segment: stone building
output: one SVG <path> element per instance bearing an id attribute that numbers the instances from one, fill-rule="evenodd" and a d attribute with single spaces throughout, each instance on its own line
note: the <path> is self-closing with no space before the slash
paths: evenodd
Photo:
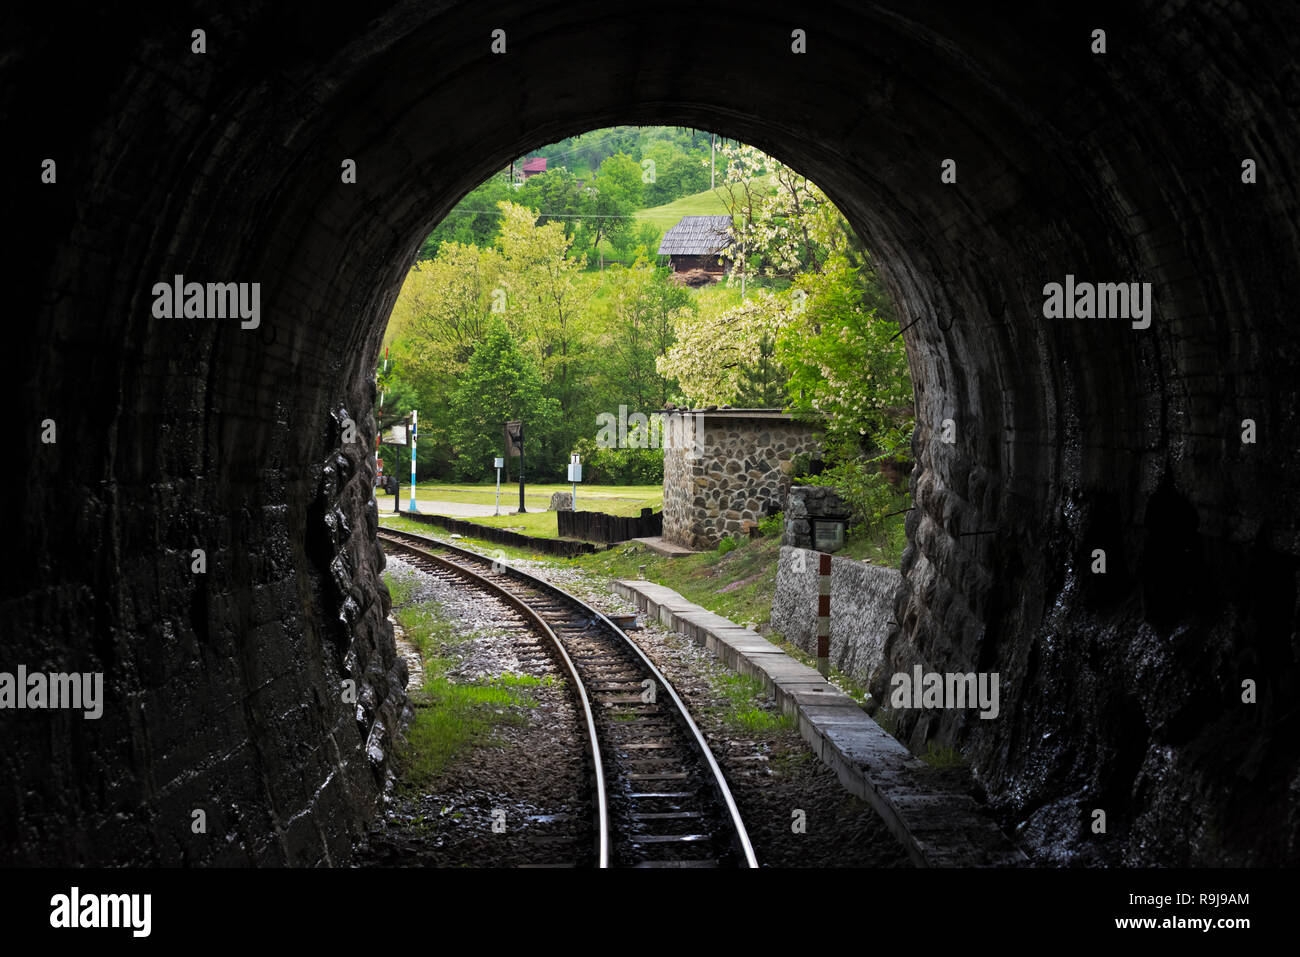
<path id="1" fill-rule="evenodd" d="M 802 453 L 819 453 L 822 447 L 811 424 L 796 421 L 787 413 L 764 409 L 716 409 L 668 416 L 664 436 L 663 539 L 690 548 L 713 548 L 723 537 L 744 532 L 748 523 L 755 523 L 767 514 L 781 509 L 791 482 L 790 474 L 793 456 Z"/>

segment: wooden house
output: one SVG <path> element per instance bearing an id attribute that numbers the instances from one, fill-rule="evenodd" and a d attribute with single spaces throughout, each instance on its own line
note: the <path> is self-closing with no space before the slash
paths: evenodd
<path id="1" fill-rule="evenodd" d="M 719 255 L 730 245 L 731 217 L 726 215 L 685 216 L 665 234 L 658 251 L 659 255 L 668 255 L 673 274 L 692 285 L 715 281 L 725 274 L 725 266 Z"/>

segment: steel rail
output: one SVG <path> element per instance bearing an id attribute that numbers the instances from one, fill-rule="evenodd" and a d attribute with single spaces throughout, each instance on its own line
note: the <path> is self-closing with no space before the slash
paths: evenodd
<path id="1" fill-rule="evenodd" d="M 605 615 L 577 597 L 553 584 L 506 563 L 454 544 L 395 529 L 380 529 L 379 533 L 409 547 L 418 542 L 417 548 L 441 548 L 479 563 L 488 563 L 500 567 L 505 574 L 573 603 L 596 618 L 621 639 L 646 667 L 669 696 L 680 718 L 684 721 L 696 750 L 709 768 L 711 783 L 727 811 L 732 828 L 733 841 L 749 869 L 758 867 L 752 844 L 730 789 L 708 745 L 685 705 L 669 681 L 628 635 Z M 451 566 L 461 568 L 456 563 L 448 562 Z"/>
<path id="2" fill-rule="evenodd" d="M 609 868 L 609 819 L 603 760 L 589 698 L 575 666 L 558 636 L 547 622 L 525 602 L 496 583 L 459 564 L 428 552 L 428 544 L 417 545 L 397 539 L 391 530 L 379 529 L 380 537 L 389 537 L 389 543 L 420 558 L 432 561 L 454 574 L 472 581 L 477 587 L 487 590 L 511 605 L 551 641 L 562 663 L 581 706 L 595 775 L 598 830 L 598 868 Z M 442 543 L 423 541 L 437 546 Z"/>

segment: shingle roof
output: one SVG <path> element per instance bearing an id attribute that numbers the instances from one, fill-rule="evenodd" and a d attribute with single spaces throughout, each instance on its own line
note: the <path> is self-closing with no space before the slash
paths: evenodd
<path id="1" fill-rule="evenodd" d="M 707 216 L 684 216 L 679 223 L 667 231 L 657 253 L 663 255 L 709 255 L 719 253 L 730 244 L 731 217 L 726 215 Z"/>
<path id="2" fill-rule="evenodd" d="M 544 157 L 527 158 L 521 167 L 524 172 L 547 172 L 548 159 Z"/>

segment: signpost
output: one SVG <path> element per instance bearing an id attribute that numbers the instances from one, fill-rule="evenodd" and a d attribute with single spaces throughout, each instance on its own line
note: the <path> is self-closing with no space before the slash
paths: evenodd
<path id="1" fill-rule="evenodd" d="M 843 519 L 833 518 L 812 518 L 811 523 L 812 546 L 819 554 L 819 580 L 817 626 L 817 669 L 824 677 L 829 675 L 830 667 L 831 601 L 832 587 L 832 557 L 830 553 L 844 547 L 847 521 Z"/>
<path id="2" fill-rule="evenodd" d="M 388 431 L 382 435 L 380 440 L 381 444 L 403 446 L 407 445 L 411 419 L 407 418 L 390 426 Z"/>
<path id="3" fill-rule="evenodd" d="M 526 514 L 525 499 L 524 454 L 524 430 L 522 421 L 511 421 L 506 423 L 507 446 L 508 454 L 512 456 L 517 455 L 519 459 L 519 514 Z"/>
<path id="4" fill-rule="evenodd" d="M 413 410 L 409 417 L 391 425 L 388 430 L 377 437 L 377 444 L 397 446 L 411 445 L 412 451 L 412 507 L 414 511 L 414 483 L 415 473 L 414 422 L 416 414 Z M 393 474 L 394 513 L 400 513 L 400 482 Z M 382 460 L 377 457 L 378 473 L 382 477 Z M 397 472 L 395 464 L 393 472 Z"/>
<path id="5" fill-rule="evenodd" d="M 500 501 L 501 470 L 504 465 L 504 457 L 497 457 L 493 460 L 496 471 L 496 509 L 493 515 L 499 515 Z"/>
<path id="6" fill-rule="evenodd" d="M 571 497 L 571 508 L 576 514 L 576 484 L 582 480 L 582 467 L 580 461 L 580 457 L 578 453 L 572 453 L 570 463 L 568 467 L 568 479 L 573 483 Z"/>

